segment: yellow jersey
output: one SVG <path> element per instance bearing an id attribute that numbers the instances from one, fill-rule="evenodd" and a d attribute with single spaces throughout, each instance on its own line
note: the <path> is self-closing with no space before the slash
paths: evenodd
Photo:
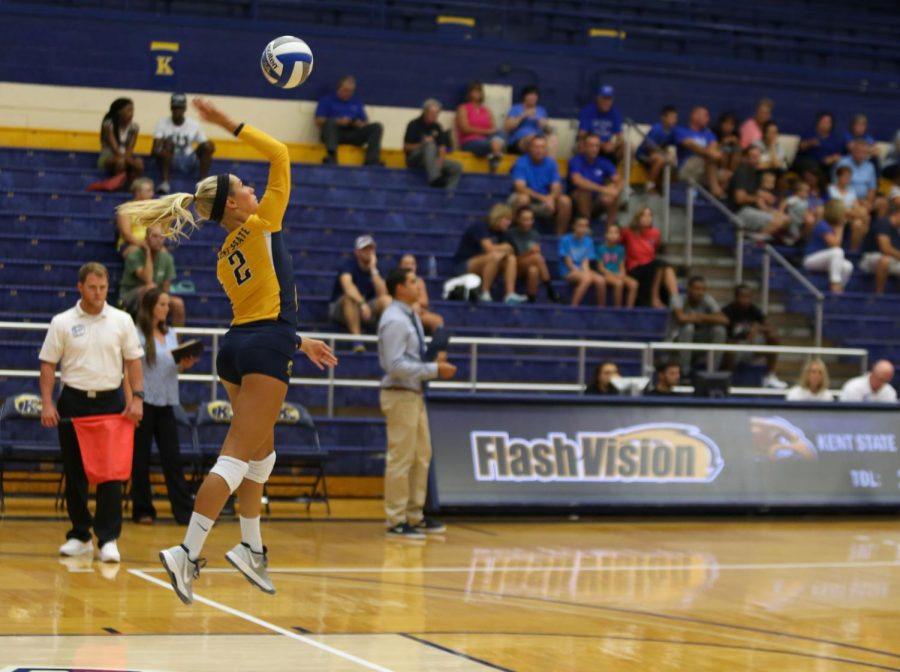
<path id="1" fill-rule="evenodd" d="M 260 200 L 257 212 L 239 227 L 228 234 L 218 254 L 217 277 L 232 304 L 233 314 L 232 326 L 266 320 L 282 320 L 296 328 L 298 314 L 297 291 L 294 283 L 292 260 L 283 239 L 282 222 L 289 201 L 291 181 L 290 159 L 287 147 L 258 129 L 245 124 L 238 136 L 265 156 L 270 162 L 268 181 L 264 195 Z"/>

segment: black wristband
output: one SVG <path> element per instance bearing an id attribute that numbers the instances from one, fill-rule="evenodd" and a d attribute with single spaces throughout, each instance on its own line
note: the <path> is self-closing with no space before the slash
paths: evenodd
<path id="1" fill-rule="evenodd" d="M 139 390 L 136 390 L 132 391 L 132 396 L 135 397 L 139 398 L 143 401 L 145 399 L 145 395 L 144 391 Z"/>
<path id="2" fill-rule="evenodd" d="M 240 133 L 244 127 L 245 124 L 242 121 L 236 128 L 233 132 L 233 134 L 236 138 Z"/>

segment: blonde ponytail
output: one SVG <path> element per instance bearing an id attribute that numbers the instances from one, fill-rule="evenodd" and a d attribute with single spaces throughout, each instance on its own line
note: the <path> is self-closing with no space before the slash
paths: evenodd
<path id="1" fill-rule="evenodd" d="M 186 193 L 175 193 L 161 198 L 127 202 L 117 207 L 117 212 L 127 217 L 133 222 L 148 228 L 156 225 L 166 238 L 172 239 L 184 236 L 198 227 L 190 207 L 197 200 L 194 195 Z"/>

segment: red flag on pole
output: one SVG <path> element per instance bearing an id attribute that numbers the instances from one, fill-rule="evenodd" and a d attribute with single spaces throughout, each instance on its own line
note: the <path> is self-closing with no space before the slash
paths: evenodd
<path id="1" fill-rule="evenodd" d="M 130 418 L 117 414 L 89 416 L 72 418 L 79 445 L 85 472 L 89 482 L 95 484 L 113 481 L 127 481 L 131 475 L 134 441 L 135 424 Z"/>

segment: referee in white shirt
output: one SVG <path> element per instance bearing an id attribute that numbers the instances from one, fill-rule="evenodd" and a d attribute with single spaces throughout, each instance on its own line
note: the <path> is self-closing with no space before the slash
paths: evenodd
<path id="1" fill-rule="evenodd" d="M 92 518 L 88 506 L 88 484 L 74 427 L 71 422 L 59 422 L 65 418 L 122 413 L 137 423 L 143 416 L 143 375 L 141 361 L 143 354 L 132 319 L 128 314 L 106 304 L 110 276 L 102 264 L 91 262 L 81 266 L 77 284 L 82 299 L 72 308 L 53 317 L 40 354 L 40 387 L 42 399 L 42 424 L 46 427 L 58 427 L 65 479 L 66 502 L 72 528 L 67 534 L 67 541 L 60 548 L 60 553 L 69 557 L 93 551 L 91 528 L 97 536 L 100 547 L 100 561 L 120 562 L 116 540 L 120 536 L 122 520 L 122 483 L 117 481 L 98 484 L 96 491 L 96 515 Z M 127 409 L 121 395 L 124 367 L 127 371 L 133 390 Z M 53 399 L 56 364 L 61 364 L 62 390 L 55 405 Z"/>

